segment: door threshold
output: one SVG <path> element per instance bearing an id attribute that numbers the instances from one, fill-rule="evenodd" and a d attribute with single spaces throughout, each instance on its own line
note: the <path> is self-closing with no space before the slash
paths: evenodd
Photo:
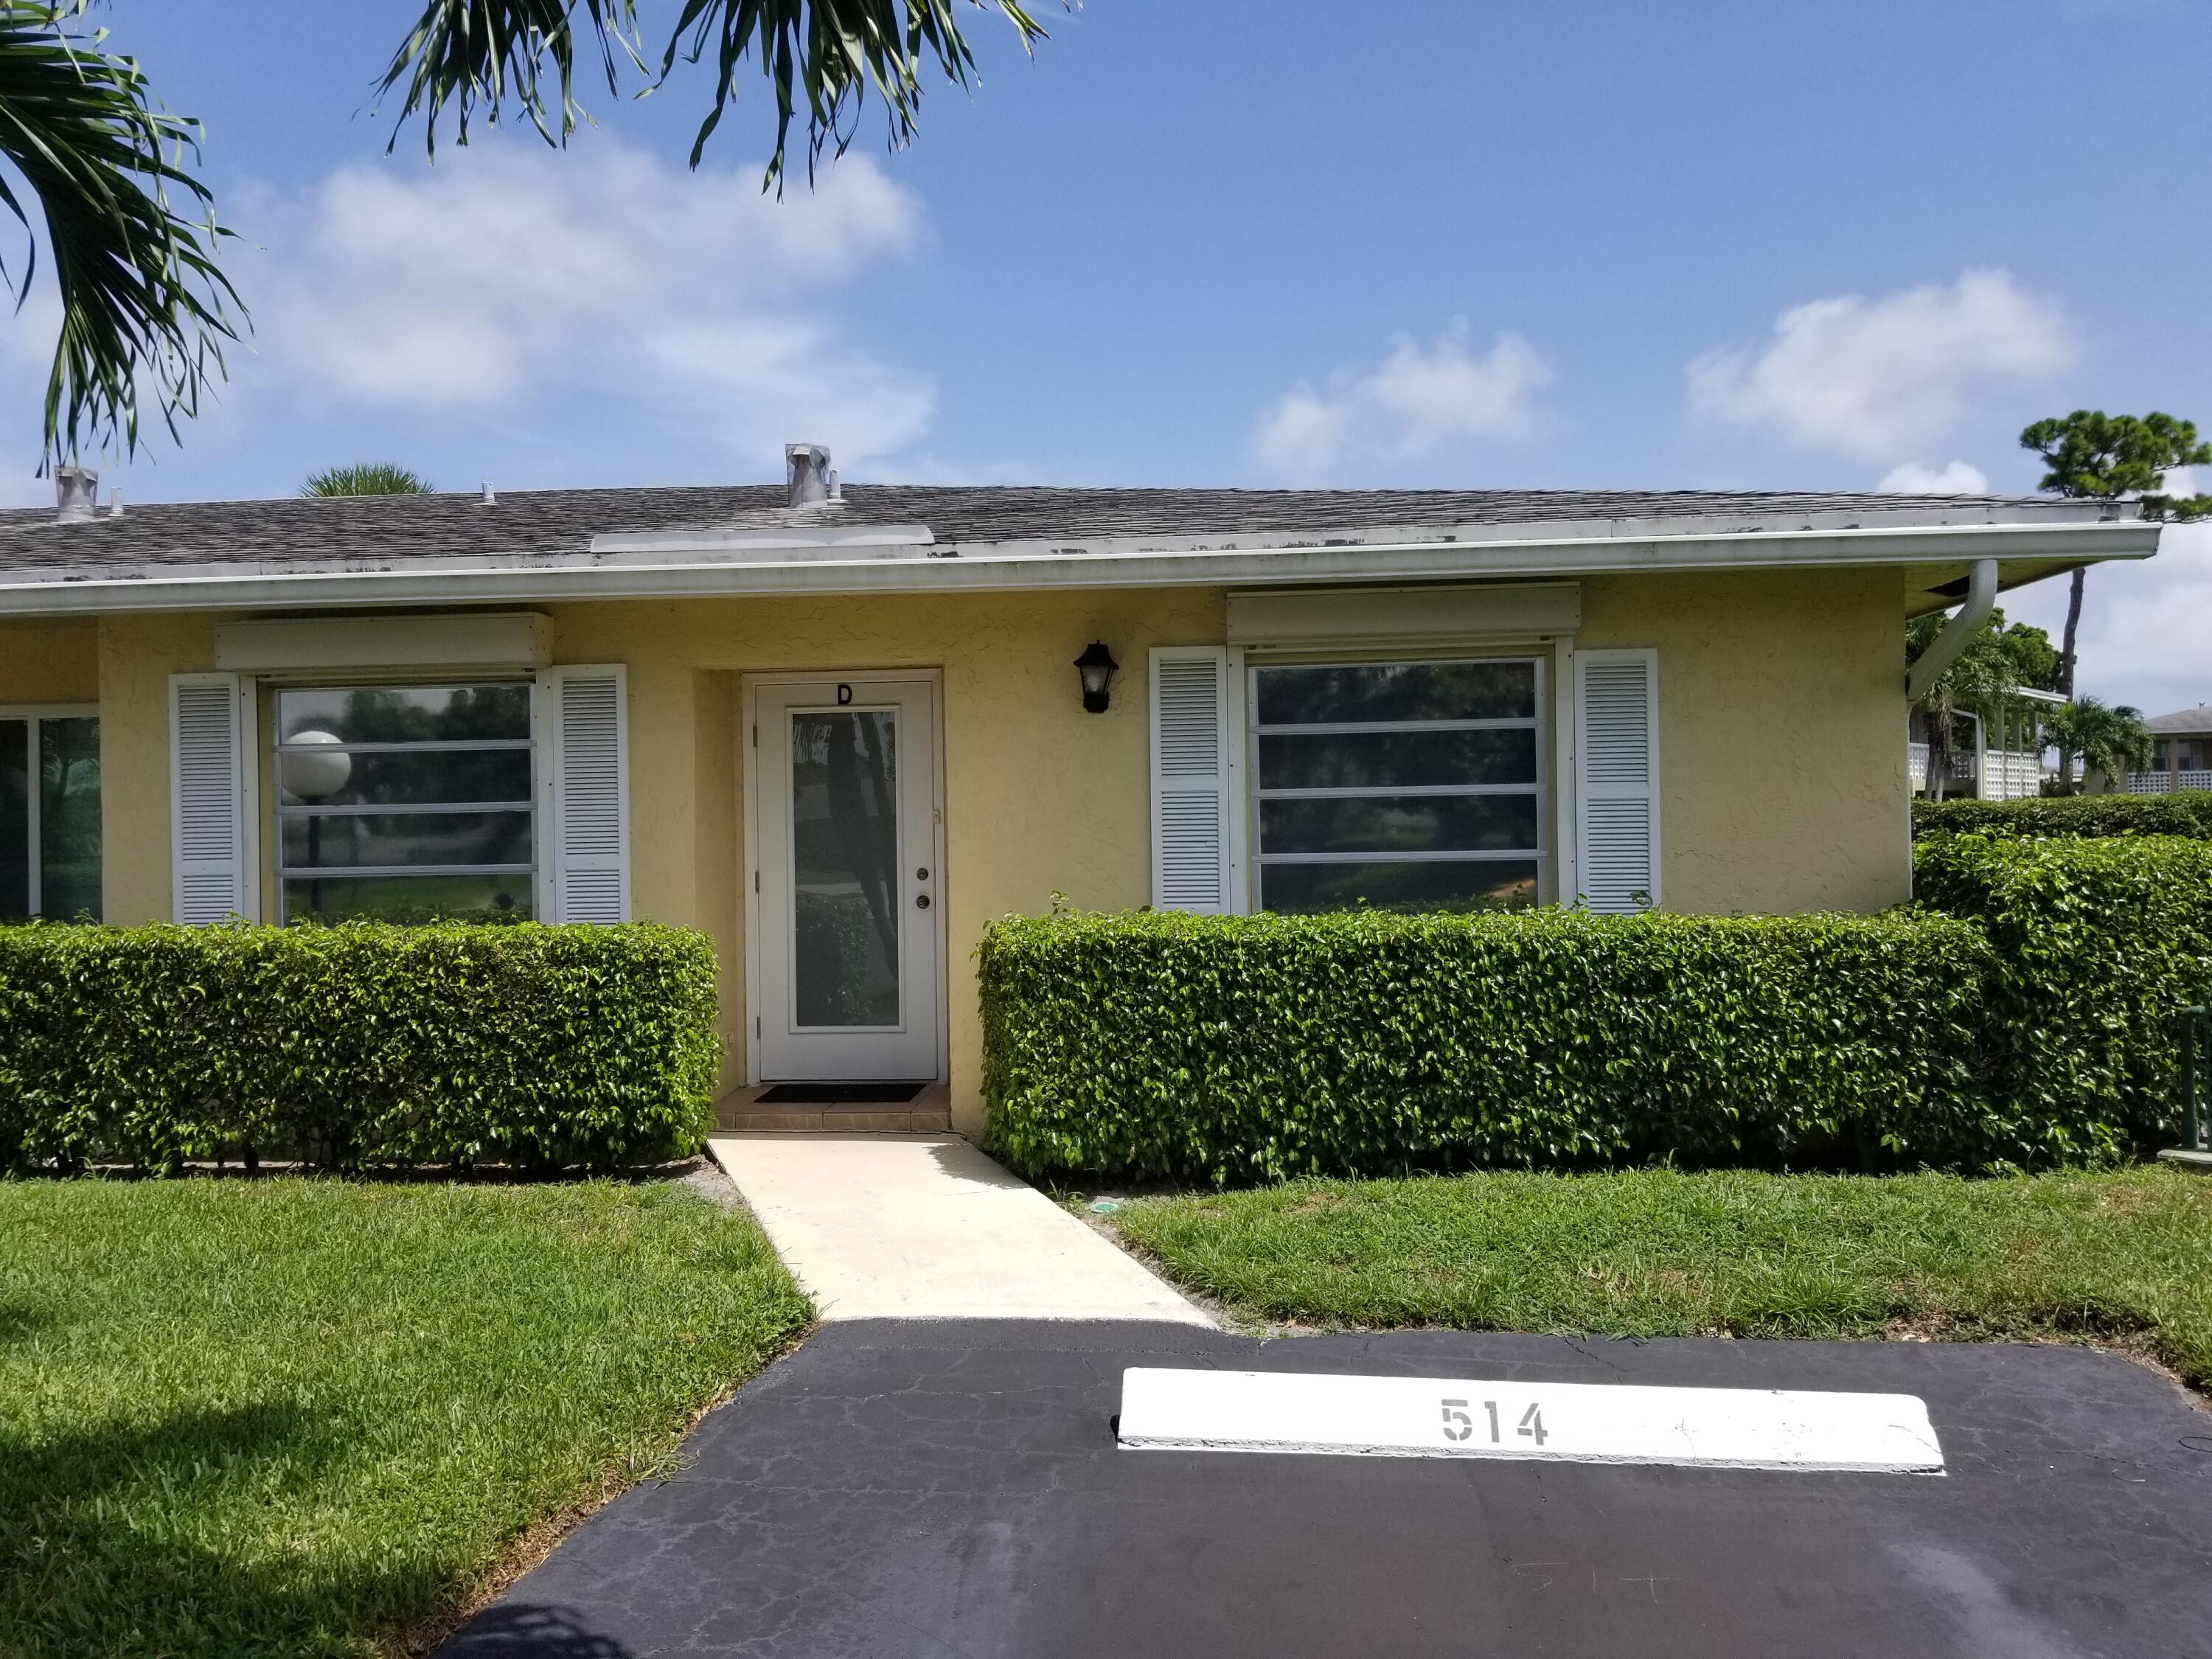
<path id="1" fill-rule="evenodd" d="M 755 1085 L 732 1091 L 715 1103 L 716 1128 L 722 1133 L 951 1133 L 950 1085 L 936 1082 L 924 1085 L 904 1103 L 861 1102 L 769 1102 L 763 1098 L 779 1085 Z"/>

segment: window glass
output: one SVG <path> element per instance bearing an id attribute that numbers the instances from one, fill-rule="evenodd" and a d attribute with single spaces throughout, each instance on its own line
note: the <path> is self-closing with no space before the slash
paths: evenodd
<path id="1" fill-rule="evenodd" d="M 1261 726 L 1389 721 L 1423 721 L 1534 718 L 1536 696 L 1535 664 L 1528 661 L 1482 661 L 1272 668 L 1261 671 L 1256 716 Z"/>
<path id="2" fill-rule="evenodd" d="M 798 1024 L 805 1027 L 896 1026 L 901 1017 L 896 710 L 793 714 L 791 723 L 793 973 Z"/>
<path id="3" fill-rule="evenodd" d="M 1266 908 L 1279 912 L 1305 913 L 1360 908 L 1429 911 L 1515 908 L 1536 902 L 1539 877 L 1534 860 L 1491 862 L 1440 861 L 1285 864 L 1268 866 L 1266 876 Z"/>
<path id="4" fill-rule="evenodd" d="M 101 915 L 102 854 L 100 723 L 95 716 L 41 718 L 40 726 L 40 913 L 49 919 L 98 921 Z"/>
<path id="5" fill-rule="evenodd" d="M 0 921 L 19 921 L 33 915 L 31 895 L 32 849 L 30 837 L 30 772 L 29 766 L 31 722 L 22 720 L 0 720 Z"/>
<path id="6" fill-rule="evenodd" d="M 1261 736 L 1258 740 L 1260 763 L 1270 788 L 1379 787 L 1462 784 L 1533 784 L 1538 780 L 1537 735 L 1532 724 L 1523 730 L 1412 730 L 1357 732 L 1297 732 Z"/>
<path id="7" fill-rule="evenodd" d="M 450 686 L 284 689 L 276 694 L 276 848 L 283 915 L 287 921 L 336 921 L 359 916 L 397 921 L 526 919 L 533 913 L 535 756 L 531 734 L 531 687 L 520 683 Z"/>
<path id="8" fill-rule="evenodd" d="M 1259 906 L 1270 910 L 1313 911 L 1365 906 L 1402 909 L 1458 909 L 1535 902 L 1547 854 L 1540 663 L 1523 659 L 1261 667 L 1251 671 Z"/>
<path id="9" fill-rule="evenodd" d="M 0 719 L 0 920 L 98 921 L 101 912 L 101 842 L 99 721 L 96 717 L 33 711 Z"/>

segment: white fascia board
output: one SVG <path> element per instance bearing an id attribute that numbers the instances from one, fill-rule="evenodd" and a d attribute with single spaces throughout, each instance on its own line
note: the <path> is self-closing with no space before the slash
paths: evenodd
<path id="1" fill-rule="evenodd" d="M 143 568 L 97 578 L 0 574 L 0 616 L 248 608 L 532 603 L 566 600 L 931 591 L 945 592 L 1577 576 L 1614 573 L 1915 564 L 1981 559 L 2081 562 L 2148 557 L 2157 550 L 2160 526 L 2154 522 L 2061 519 L 2050 522 L 1745 532 L 1607 539 L 1515 527 L 1510 538 L 1405 542 L 1359 538 L 1183 550 L 1036 551 L 1041 544 L 951 544 L 922 556 L 829 557 L 817 546 L 760 548 L 752 556 L 658 560 L 649 556 L 554 556 L 490 565 L 438 559 L 398 561 L 377 568 L 301 568 L 297 563 Z"/>

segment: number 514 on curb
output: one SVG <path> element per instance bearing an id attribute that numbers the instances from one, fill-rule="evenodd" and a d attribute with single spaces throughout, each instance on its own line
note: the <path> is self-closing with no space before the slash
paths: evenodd
<path id="1" fill-rule="evenodd" d="M 1445 1398 L 1441 1401 L 1443 1436 L 1446 1440 L 1455 1443 L 1468 1441 L 1475 1433 L 1477 1425 L 1468 1412 L 1469 1400 Z M 1531 1403 L 1521 1418 L 1516 1431 L 1518 1436 L 1530 1437 L 1540 1447 L 1548 1437 L 1541 1419 L 1540 1403 Z M 1498 1404 L 1494 1400 L 1480 1402 L 1486 1415 L 1490 1443 L 1501 1444 L 1501 1421 Z"/>

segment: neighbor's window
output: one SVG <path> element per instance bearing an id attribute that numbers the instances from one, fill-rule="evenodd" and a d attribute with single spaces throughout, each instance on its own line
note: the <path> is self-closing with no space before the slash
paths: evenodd
<path id="1" fill-rule="evenodd" d="M 283 917 L 289 921 L 364 917 L 399 921 L 527 919 L 533 908 L 535 773 L 529 686 L 521 683 L 403 688 L 279 689 L 275 694 L 277 864 Z"/>
<path id="2" fill-rule="evenodd" d="M 1539 664 L 1533 659 L 1266 666 L 1251 670 L 1259 908 L 1285 913 L 1367 907 L 1409 910 L 1477 908 L 1535 902 L 1546 849 L 1547 809 Z"/>
<path id="3" fill-rule="evenodd" d="M 99 720 L 89 709 L 0 708 L 0 921 L 40 917 L 58 921 L 100 920 L 101 913 L 101 799 Z"/>

